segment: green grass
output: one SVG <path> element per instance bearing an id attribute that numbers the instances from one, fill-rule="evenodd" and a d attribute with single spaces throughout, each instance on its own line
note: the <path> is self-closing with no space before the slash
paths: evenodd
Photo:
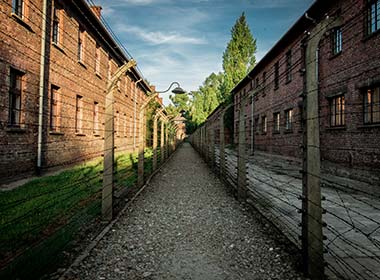
<path id="1" fill-rule="evenodd" d="M 95 203 L 98 207 L 90 213 L 94 218 L 100 214 L 100 204 L 102 183 L 101 183 L 103 164 L 102 159 L 97 159 L 77 166 L 53 176 L 43 177 L 33 180 L 14 190 L 0 193 L 0 263 L 6 259 L 40 242 L 55 233 L 56 231 L 69 223 L 76 223 L 75 218 L 77 214 Z M 117 188 L 133 187 L 137 180 L 137 155 L 120 153 L 115 156 L 116 182 Z M 150 173 L 152 168 L 152 151 L 148 149 L 145 152 L 145 173 Z"/>

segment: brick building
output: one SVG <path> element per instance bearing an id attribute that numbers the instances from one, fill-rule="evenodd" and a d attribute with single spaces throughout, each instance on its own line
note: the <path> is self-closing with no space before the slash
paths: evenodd
<path id="1" fill-rule="evenodd" d="M 1 24 L 0 39 L 0 107 L 0 176 L 2 182 L 21 175 L 28 175 L 38 167 L 42 169 L 70 164 L 99 156 L 103 151 L 105 95 L 109 79 L 121 65 L 129 61 L 129 57 L 115 41 L 100 19 L 101 7 L 89 7 L 85 0 L 73 1 L 48 1 L 48 6 L 44 8 L 42 0 L 7 0 L 0 3 L 0 20 Z M 119 150 L 130 150 L 137 147 L 139 106 L 152 90 L 136 69 L 132 68 L 122 78 L 118 85 L 118 90 L 115 96 L 115 144 Z M 43 95 L 43 106 L 40 112 L 40 95 Z M 36 163 L 40 152 L 41 164 Z M 44 21 L 47 27 L 44 33 Z"/>
<path id="2" fill-rule="evenodd" d="M 306 82 L 307 72 L 312 65 L 317 67 L 317 74 L 319 109 L 321 159 L 327 163 L 367 170 L 380 169 L 380 149 L 378 141 L 380 136 L 380 0 L 359 0 L 337 1 L 315 1 L 304 16 L 299 19 L 254 68 L 233 90 L 235 113 L 235 131 L 234 138 L 236 143 L 239 124 L 239 114 L 240 106 L 245 107 L 247 144 L 259 150 L 294 157 L 302 157 L 302 135 L 303 97 Z M 317 27 L 324 22 L 328 22 L 319 45 L 319 50 L 313 61 L 308 61 L 305 55 L 308 44 L 318 33 Z"/>

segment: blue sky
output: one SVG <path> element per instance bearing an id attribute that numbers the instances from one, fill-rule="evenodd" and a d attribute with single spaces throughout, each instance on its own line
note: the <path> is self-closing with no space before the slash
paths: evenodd
<path id="1" fill-rule="evenodd" d="M 258 62 L 302 14 L 312 4 L 313 0 L 171 0 L 93 0 L 95 4 L 103 6 L 102 14 L 105 19 L 122 43 L 136 60 L 144 76 L 160 90 L 166 89 L 171 81 L 178 81 L 186 91 L 196 90 L 208 75 L 222 70 L 222 56 L 230 37 L 230 30 L 241 13 L 244 11 L 253 36 L 257 39 L 257 50 L 256 57 Z M 168 94 L 164 94 L 164 104 L 168 104 Z"/>

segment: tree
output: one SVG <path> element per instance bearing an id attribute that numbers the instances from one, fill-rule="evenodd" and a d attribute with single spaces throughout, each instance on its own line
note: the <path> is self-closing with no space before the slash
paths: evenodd
<path id="1" fill-rule="evenodd" d="M 177 110 L 177 114 L 180 113 L 182 112 L 180 111 L 188 111 L 189 109 L 189 103 L 190 99 L 188 95 L 186 94 L 178 94 L 174 95 L 170 95 L 170 97 L 169 97 L 172 102 Z"/>
<path id="2" fill-rule="evenodd" d="M 192 93 L 193 98 L 191 103 L 191 107 L 190 114 L 191 120 L 195 125 L 199 125 L 205 121 L 210 113 L 221 103 L 219 98 L 221 95 L 219 91 L 220 86 L 223 82 L 223 74 L 221 73 L 217 74 L 213 73 L 209 76 L 208 76 L 198 90 Z"/>
<path id="3" fill-rule="evenodd" d="M 224 82 L 220 85 L 221 97 L 223 101 L 231 102 L 230 96 L 230 92 L 237 83 L 246 76 L 249 71 L 255 66 L 256 60 L 255 56 L 256 50 L 256 40 L 254 39 L 246 20 L 244 12 L 242 14 L 236 22 L 231 31 L 231 38 L 223 55 Z"/>

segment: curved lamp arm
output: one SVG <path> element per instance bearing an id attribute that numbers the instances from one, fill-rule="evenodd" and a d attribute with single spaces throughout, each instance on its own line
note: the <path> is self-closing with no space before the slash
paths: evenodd
<path id="1" fill-rule="evenodd" d="M 171 91 L 175 94 L 184 94 L 187 92 L 181 88 L 179 83 L 177 82 L 172 82 L 167 90 L 163 91 L 156 91 L 156 93 L 165 93 L 169 91 L 173 86 L 174 85 L 176 85 L 176 88 L 175 88 Z"/>
<path id="2" fill-rule="evenodd" d="M 181 87 L 180 86 L 178 82 L 172 82 L 168 88 L 167 90 L 163 91 L 155 91 L 158 93 L 163 93 L 167 92 L 171 89 L 173 85 L 177 85 L 177 87 Z"/>

